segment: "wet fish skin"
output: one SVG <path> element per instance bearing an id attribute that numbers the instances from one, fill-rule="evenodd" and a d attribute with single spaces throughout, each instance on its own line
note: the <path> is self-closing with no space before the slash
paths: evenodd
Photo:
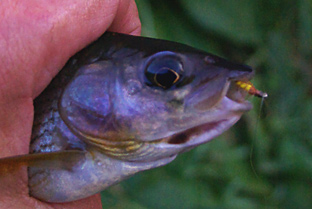
<path id="1" fill-rule="evenodd" d="M 67 202 L 83 198 L 96 193 L 138 172 L 168 164 L 180 153 L 189 150 L 214 138 L 232 126 L 241 116 L 245 112 L 251 109 L 251 105 L 241 98 L 237 99 L 233 92 L 232 83 L 236 80 L 249 80 L 253 75 L 253 70 L 248 66 L 233 63 L 216 56 L 182 44 L 167 41 L 107 32 L 96 41 L 71 58 L 67 64 L 38 98 L 34 101 L 35 109 L 35 116 L 30 149 L 30 153 L 38 153 L 75 150 L 85 153 L 85 157 L 81 158 L 70 169 L 52 168 L 54 163 L 46 168 L 33 166 L 28 168 L 30 195 L 41 200 L 49 202 Z M 181 79 L 174 85 L 167 89 L 152 83 L 146 77 L 146 70 L 154 61 L 157 65 L 163 65 L 182 66 Z"/>

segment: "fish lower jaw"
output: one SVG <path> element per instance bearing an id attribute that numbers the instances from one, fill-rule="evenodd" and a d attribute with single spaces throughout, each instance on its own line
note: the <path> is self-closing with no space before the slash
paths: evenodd
<path id="1" fill-rule="evenodd" d="M 161 142 L 163 147 L 167 146 L 170 147 L 174 146 L 182 148 L 184 147 L 186 148 L 190 147 L 192 148 L 207 142 L 218 136 L 227 130 L 232 126 L 240 119 L 240 115 L 233 115 L 233 116 L 215 121 L 196 126 L 186 130 L 182 131 L 171 136 L 166 138 Z"/>
<path id="2" fill-rule="evenodd" d="M 184 145 L 184 146 L 188 147 L 192 147 L 192 148 L 208 142 L 221 134 L 226 131 L 236 123 L 240 118 L 240 116 L 236 115 L 238 116 L 234 116 L 228 119 L 221 120 L 213 123 L 215 125 L 211 126 L 211 123 L 210 123 L 203 125 L 203 128 L 201 132 L 193 135 L 190 138 Z"/>
<path id="3" fill-rule="evenodd" d="M 235 101 L 228 98 L 229 97 L 224 97 L 220 104 L 216 108 L 216 112 L 223 112 L 223 114 L 220 114 L 219 119 L 212 122 L 208 122 L 204 124 L 197 127 L 198 131 L 191 135 L 187 141 L 184 145 L 188 147 L 194 147 L 206 143 L 226 131 L 234 125 L 241 117 L 243 113 L 248 111 L 252 109 L 252 104 L 248 101 Z M 218 118 L 217 115 L 213 117 Z"/>

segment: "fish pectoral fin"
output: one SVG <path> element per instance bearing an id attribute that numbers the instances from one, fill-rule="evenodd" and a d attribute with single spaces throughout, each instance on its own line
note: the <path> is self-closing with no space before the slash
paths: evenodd
<path id="1" fill-rule="evenodd" d="M 64 169 L 71 170 L 73 166 L 80 162 L 84 160 L 86 156 L 86 152 L 78 150 L 67 150 L 63 151 L 49 152 L 43 153 L 38 153 L 22 155 L 15 156 L 3 158 L 0 159 L 0 175 L 8 172 L 9 171 L 14 170 L 22 166 L 35 167 L 39 168 L 60 169 Z"/>

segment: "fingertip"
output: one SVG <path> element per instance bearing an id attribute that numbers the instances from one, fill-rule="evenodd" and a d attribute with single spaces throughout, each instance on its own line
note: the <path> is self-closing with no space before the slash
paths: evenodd
<path id="1" fill-rule="evenodd" d="M 122 33 L 133 35 L 140 35 L 141 33 L 141 22 L 139 17 L 138 10 L 136 4 L 134 0 L 120 0 L 118 6 L 117 12 L 114 20 L 108 30 L 113 32 L 117 32 Z"/>

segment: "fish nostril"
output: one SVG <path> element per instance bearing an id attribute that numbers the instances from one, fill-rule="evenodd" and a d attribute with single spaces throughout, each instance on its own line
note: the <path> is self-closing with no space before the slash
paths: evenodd
<path id="1" fill-rule="evenodd" d="M 179 133 L 181 134 L 173 135 L 168 141 L 168 143 L 171 144 L 182 144 L 188 141 L 189 137 L 185 134 L 183 133 Z"/>
<path id="2" fill-rule="evenodd" d="M 214 64 L 215 62 L 215 61 L 211 56 L 207 56 L 204 58 L 204 62 L 207 64 Z"/>

